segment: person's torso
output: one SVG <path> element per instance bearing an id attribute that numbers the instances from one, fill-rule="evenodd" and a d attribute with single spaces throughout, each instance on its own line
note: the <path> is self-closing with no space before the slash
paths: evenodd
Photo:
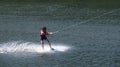
<path id="1" fill-rule="evenodd" d="M 46 36 L 47 33 L 46 30 L 42 30 L 44 29 L 40 30 L 40 36 Z"/>

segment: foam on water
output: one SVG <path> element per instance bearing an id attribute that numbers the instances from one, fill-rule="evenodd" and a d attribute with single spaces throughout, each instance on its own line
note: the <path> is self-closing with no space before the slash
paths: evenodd
<path id="1" fill-rule="evenodd" d="M 45 44 L 44 49 L 45 50 L 42 50 L 41 45 L 37 43 L 30 42 L 16 41 L 11 41 L 13 42 L 9 42 L 1 44 L 0 45 L 0 53 L 5 53 L 10 52 L 8 53 L 13 52 L 38 52 L 39 53 L 50 52 L 51 50 L 49 46 L 50 45 Z M 52 44 L 52 47 L 56 50 L 54 51 L 58 51 L 62 52 L 66 51 L 71 47 L 66 46 L 63 44 Z"/>

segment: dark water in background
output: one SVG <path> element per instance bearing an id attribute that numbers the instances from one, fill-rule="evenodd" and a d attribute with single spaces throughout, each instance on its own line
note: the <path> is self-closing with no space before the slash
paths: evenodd
<path id="1" fill-rule="evenodd" d="M 38 49 L 40 40 L 39 35 L 39 30 L 44 26 L 48 27 L 48 31 L 52 31 L 52 32 L 60 30 L 72 25 L 77 24 L 84 21 L 97 16 L 101 15 L 117 8 L 96 8 L 80 7 L 76 5 L 64 4 L 21 4 L 23 5 L 17 4 L 1 4 L 0 9 L 0 67 L 120 67 L 120 49 L 119 51 L 120 45 L 120 37 L 119 39 L 120 33 L 120 14 L 119 10 L 107 15 L 101 17 L 80 25 L 75 26 L 59 32 L 59 33 L 52 35 L 48 36 L 48 37 L 54 46 L 60 46 L 58 45 L 67 46 L 71 48 L 64 52 L 60 52 L 60 51 L 52 53 L 51 52 L 45 53 L 33 52 L 29 52 L 29 50 Z M 22 51 L 17 51 L 18 49 Z M 62 51 L 62 48 L 58 48 L 61 49 Z M 32 47 L 27 47 L 30 46 Z M 36 48 L 34 47 L 37 46 Z"/>

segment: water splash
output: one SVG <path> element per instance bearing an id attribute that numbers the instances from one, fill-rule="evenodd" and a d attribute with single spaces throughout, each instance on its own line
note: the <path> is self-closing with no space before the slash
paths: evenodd
<path id="1" fill-rule="evenodd" d="M 46 43 L 44 47 L 46 48 L 44 49 L 43 51 L 40 44 L 31 42 L 17 41 L 11 41 L 13 42 L 9 42 L 1 44 L 0 45 L 0 53 L 6 53 L 10 52 L 8 53 L 13 52 L 36 52 L 40 53 L 49 52 L 52 50 L 50 48 Z M 66 46 L 63 44 L 52 44 L 52 47 L 56 50 L 54 51 L 58 51 L 62 52 L 66 51 L 71 47 Z"/>

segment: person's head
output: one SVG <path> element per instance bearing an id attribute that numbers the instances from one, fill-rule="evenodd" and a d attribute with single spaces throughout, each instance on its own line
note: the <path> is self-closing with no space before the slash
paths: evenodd
<path id="1" fill-rule="evenodd" d="M 45 30 L 48 28 L 44 27 L 41 29 Z"/>

